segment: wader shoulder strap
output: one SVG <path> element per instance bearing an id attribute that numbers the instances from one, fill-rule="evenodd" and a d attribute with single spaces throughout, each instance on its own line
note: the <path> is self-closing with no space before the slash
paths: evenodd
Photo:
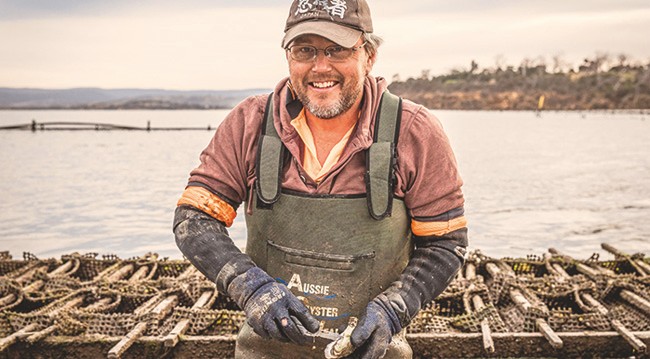
<path id="1" fill-rule="evenodd" d="M 375 122 L 374 139 L 366 158 L 366 182 L 369 214 L 376 219 L 381 219 L 391 215 L 394 189 L 394 168 L 396 161 L 396 148 L 401 117 L 401 98 L 385 91 L 382 97 Z M 269 207 L 278 200 L 281 192 L 280 185 L 284 147 L 275 128 L 273 118 L 273 95 L 269 95 L 261 131 L 256 168 L 257 179 L 256 186 L 258 201 L 258 205 Z"/>
<path id="2" fill-rule="evenodd" d="M 391 215 L 395 180 L 394 168 L 396 163 L 396 148 L 399 132 L 402 102 L 401 98 L 386 91 L 382 95 L 379 108 L 375 122 L 374 139 L 366 157 L 366 182 L 369 213 L 375 219 L 381 219 Z"/>
<path id="3" fill-rule="evenodd" d="M 264 119 L 261 128 L 261 133 L 259 141 L 257 162 L 256 167 L 256 188 L 259 202 L 263 205 L 271 205 L 278 200 L 280 193 L 280 181 L 283 159 L 283 145 L 275 128 L 273 117 L 273 93 L 269 95 L 264 115 Z"/>

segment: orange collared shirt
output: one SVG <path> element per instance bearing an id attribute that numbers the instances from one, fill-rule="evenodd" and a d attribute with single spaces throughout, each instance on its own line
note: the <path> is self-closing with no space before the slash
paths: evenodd
<path id="1" fill-rule="evenodd" d="M 349 129 L 341 139 L 331 150 L 322 166 L 318 160 L 315 142 L 311 130 L 307 123 L 304 108 L 297 117 L 291 121 L 291 124 L 296 130 L 305 145 L 305 149 L 302 160 L 303 167 L 309 176 L 318 184 L 338 161 L 354 129 L 354 125 Z"/>

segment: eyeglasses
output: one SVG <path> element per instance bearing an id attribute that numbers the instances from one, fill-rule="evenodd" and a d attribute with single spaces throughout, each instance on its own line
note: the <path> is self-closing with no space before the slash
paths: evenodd
<path id="1" fill-rule="evenodd" d="M 348 48 L 338 45 L 333 45 L 323 49 L 319 49 L 313 46 L 307 45 L 296 45 L 286 48 L 293 60 L 301 62 L 306 62 L 313 61 L 318 56 L 318 52 L 322 51 L 329 61 L 334 62 L 341 62 L 345 61 L 352 56 L 353 53 L 362 48 L 368 43 L 365 42 L 358 46 L 350 48 Z"/>

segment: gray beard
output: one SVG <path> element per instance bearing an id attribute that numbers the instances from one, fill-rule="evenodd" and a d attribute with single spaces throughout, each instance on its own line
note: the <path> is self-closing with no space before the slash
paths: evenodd
<path id="1" fill-rule="evenodd" d="M 360 90 L 353 93 L 343 93 L 341 97 L 333 104 L 326 106 L 319 106 L 311 102 L 308 96 L 301 93 L 297 93 L 298 98 L 306 109 L 311 113 L 317 117 L 323 119 L 332 119 L 348 111 L 354 104 L 361 92 Z"/>

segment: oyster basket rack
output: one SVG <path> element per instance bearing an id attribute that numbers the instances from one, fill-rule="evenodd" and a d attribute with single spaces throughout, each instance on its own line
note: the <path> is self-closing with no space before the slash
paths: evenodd
<path id="1" fill-rule="evenodd" d="M 0 358 L 159 358 L 234 357 L 235 338 L 245 319 L 244 313 L 228 298 L 219 294 L 212 283 L 207 280 L 186 260 L 172 260 L 150 253 L 138 258 L 121 259 L 112 255 L 98 257 L 97 253 L 64 255 L 59 259 L 39 259 L 26 252 L 21 259 L 15 259 L 7 252 L 0 252 Z M 595 254 L 584 260 L 572 258 L 551 247 L 548 253 L 520 258 L 492 258 L 477 250 L 471 253 L 465 265 L 451 284 L 434 302 L 419 312 L 407 329 L 407 337 L 416 358 L 557 357 L 600 357 L 615 358 L 646 357 L 650 343 L 650 258 L 642 253 L 628 255 L 607 244 L 602 247 L 614 255 L 614 260 L 602 260 Z"/>

